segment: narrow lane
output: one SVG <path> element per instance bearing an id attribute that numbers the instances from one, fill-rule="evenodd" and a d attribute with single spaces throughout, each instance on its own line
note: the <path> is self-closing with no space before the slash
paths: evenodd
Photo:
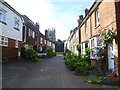
<path id="1" fill-rule="evenodd" d="M 58 56 L 48 59 L 43 59 L 36 63 L 34 62 L 14 62 L 6 64 L 3 65 L 3 88 L 100 88 L 101 86 L 91 84 L 83 82 L 83 81 L 82 77 L 74 75 L 73 73 L 68 70 L 64 63 L 63 56 Z"/>

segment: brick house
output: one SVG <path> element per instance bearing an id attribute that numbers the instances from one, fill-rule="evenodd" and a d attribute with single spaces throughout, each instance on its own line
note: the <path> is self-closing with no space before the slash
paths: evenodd
<path id="1" fill-rule="evenodd" d="M 41 32 L 40 35 L 40 47 L 42 52 L 42 48 L 46 45 L 47 45 L 47 38 L 45 36 L 45 34 L 44 36 Z"/>
<path id="2" fill-rule="evenodd" d="M 24 45 L 26 49 L 33 49 L 35 45 L 35 39 L 36 41 L 35 35 L 36 31 L 35 28 L 36 30 L 35 26 L 34 22 L 33 22 L 25 15 L 23 15 L 24 24 L 23 25 L 23 38 L 22 39 L 23 43 L 23 47 Z"/>
<path id="3" fill-rule="evenodd" d="M 98 39 L 99 37 L 97 33 L 99 29 L 100 30 L 104 29 L 113 28 L 111 29 L 116 31 L 115 32 L 117 35 L 117 39 L 113 40 L 113 43 L 109 44 L 108 46 L 107 55 L 106 54 L 107 60 L 106 65 L 106 69 L 114 69 L 114 70 L 118 76 L 119 70 L 120 72 L 120 67 L 118 63 L 120 63 L 120 58 L 118 54 L 120 49 L 119 50 L 120 43 L 118 42 L 119 40 L 120 28 L 119 24 L 120 26 L 120 1 L 118 2 L 110 2 L 106 0 L 101 0 L 101 2 L 94 2 L 90 9 L 88 11 L 86 8 L 85 12 L 85 16 L 83 20 L 83 18 L 79 18 L 79 20 L 78 20 L 80 24 L 79 26 L 80 30 L 81 42 L 81 51 L 83 55 L 84 53 L 85 48 L 89 46 L 90 48 L 90 58 L 93 59 L 94 59 L 94 57 L 97 51 L 97 47 L 98 48 L 102 47 L 101 42 L 102 41 Z"/>
<path id="4" fill-rule="evenodd" d="M 2 56 L 5 57 L 9 58 L 10 59 L 14 59 L 19 58 L 17 57 L 21 55 L 21 51 L 22 37 L 22 31 L 23 23 L 21 14 L 19 13 L 12 7 L 6 2 L 4 0 L 0 0 L 0 47 L 2 47 Z"/>
<path id="5" fill-rule="evenodd" d="M 23 15 L 24 22 L 23 31 L 23 46 L 25 46 L 27 50 L 28 49 L 33 49 L 37 51 L 42 51 L 42 48 L 46 45 L 50 47 L 51 48 L 53 48 L 52 45 L 53 44 L 51 40 L 50 42 L 49 38 L 48 40 L 46 36 L 42 34 L 39 30 L 39 25 L 37 22 L 36 24 L 25 15 Z"/>
<path id="6" fill-rule="evenodd" d="M 77 49 L 77 45 L 79 44 L 79 28 L 77 26 L 75 29 L 70 31 L 70 34 L 69 43 L 71 51 L 75 54 L 78 55 L 79 53 Z"/>

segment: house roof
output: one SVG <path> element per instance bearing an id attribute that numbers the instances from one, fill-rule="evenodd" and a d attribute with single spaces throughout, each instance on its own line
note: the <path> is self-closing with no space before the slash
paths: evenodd
<path id="1" fill-rule="evenodd" d="M 89 10 L 87 14 L 84 18 L 82 22 L 79 27 L 83 27 L 81 26 L 86 22 L 89 17 L 89 15 L 90 17 L 92 13 L 93 13 L 103 0 L 95 0 L 95 1 Z"/>
<path id="2" fill-rule="evenodd" d="M 2 3 L 3 4 L 7 7 L 12 11 L 18 15 L 20 17 L 21 17 L 22 20 L 22 15 L 18 12 L 5 1 L 3 0 L 1 1 Z"/>
<path id="3" fill-rule="evenodd" d="M 24 22 L 29 22 L 35 26 L 35 23 L 29 18 L 27 17 L 29 16 L 23 15 L 22 16 L 24 20 Z"/>

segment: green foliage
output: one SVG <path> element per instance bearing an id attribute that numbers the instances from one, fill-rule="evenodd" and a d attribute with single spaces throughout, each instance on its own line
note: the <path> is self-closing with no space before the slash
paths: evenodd
<path id="1" fill-rule="evenodd" d="M 99 63 L 103 68 L 106 62 L 106 58 L 105 57 L 106 53 L 105 48 L 99 48 L 97 54 L 97 55 L 99 58 Z"/>
<path id="2" fill-rule="evenodd" d="M 25 58 L 25 56 L 27 49 L 26 51 L 25 47 L 21 47 L 21 57 Z"/>
<path id="3" fill-rule="evenodd" d="M 90 47 L 86 48 L 85 49 L 85 55 L 90 56 Z"/>
<path id="4" fill-rule="evenodd" d="M 90 48 L 88 47 L 89 48 L 85 48 L 85 55 L 81 55 L 81 61 L 86 61 L 84 62 L 90 63 Z"/>
<path id="5" fill-rule="evenodd" d="M 61 41 L 64 43 L 67 41 L 65 40 Z"/>
<path id="6" fill-rule="evenodd" d="M 99 30 L 98 35 L 100 35 L 100 40 L 101 38 L 102 43 L 106 48 L 110 42 L 111 44 L 113 40 L 116 36 L 115 31 L 109 28 L 110 29 L 105 29 Z"/>
<path id="7" fill-rule="evenodd" d="M 22 56 L 23 58 L 28 61 L 37 62 L 38 60 L 37 56 L 37 52 L 36 51 L 31 49 L 27 50 L 26 50 L 23 46 L 21 50 Z"/>
<path id="8" fill-rule="evenodd" d="M 42 50 L 42 53 L 46 53 L 47 52 L 47 48 L 49 48 L 45 45 Z"/>
<path id="9" fill-rule="evenodd" d="M 95 73 L 92 75 L 99 76 L 104 76 L 106 74 L 102 71 L 99 71 Z"/>
<path id="10" fill-rule="evenodd" d="M 26 60 L 36 62 L 38 61 L 37 56 L 37 52 L 35 50 L 29 49 L 30 50 L 26 50 L 25 57 Z"/>
<path id="11" fill-rule="evenodd" d="M 65 63 L 70 70 L 72 71 L 76 71 L 77 73 L 82 71 L 83 69 L 83 71 L 91 69 L 91 67 L 92 67 L 88 61 L 89 59 L 89 57 L 85 55 L 80 57 L 79 59 L 79 57 L 74 55 L 71 51 L 68 51 L 66 54 L 65 59 Z"/>
<path id="12" fill-rule="evenodd" d="M 74 63 L 79 60 L 77 59 L 79 58 L 75 58 L 75 55 L 70 51 L 69 50 L 66 54 L 65 59 L 65 63 L 70 70 L 72 71 L 76 70 L 75 69 Z"/>
<path id="13" fill-rule="evenodd" d="M 81 55 L 81 44 L 78 44 L 77 47 L 77 49 Z"/>
<path id="14" fill-rule="evenodd" d="M 94 67 L 89 64 L 87 62 L 86 64 L 78 66 L 77 68 L 76 66 L 76 73 L 82 72 L 86 72 L 88 75 L 88 71 L 92 69 Z"/>
<path id="15" fill-rule="evenodd" d="M 41 56 L 41 58 L 50 58 L 57 55 L 55 54 L 57 53 L 53 52 L 53 49 L 48 47 L 49 46 L 44 46 L 42 50 L 42 53 L 47 53 L 47 55 L 45 56 Z"/>

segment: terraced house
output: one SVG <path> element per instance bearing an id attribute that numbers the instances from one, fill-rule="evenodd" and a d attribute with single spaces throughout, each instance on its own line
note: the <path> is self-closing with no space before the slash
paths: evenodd
<path id="1" fill-rule="evenodd" d="M 0 48 L 2 48 L 2 56 L 3 58 L 7 58 L 13 60 L 13 59 L 17 60 L 16 59 L 21 56 L 21 47 L 23 46 L 27 49 L 33 49 L 37 51 L 42 51 L 42 48 L 46 45 L 53 49 L 55 52 L 55 43 L 51 41 L 44 35 L 40 32 L 39 27 L 39 23 L 35 23 L 25 15 L 22 15 L 13 8 L 6 2 L 4 0 L 0 0 Z"/>
<path id="2" fill-rule="evenodd" d="M 69 45 L 70 43 L 70 48 L 72 52 L 74 52 L 77 56 L 79 53 L 77 49 L 77 45 L 79 44 L 79 28 L 77 26 L 75 29 L 70 31 L 71 37 L 70 35 L 69 43 L 70 41 Z"/>
<path id="3" fill-rule="evenodd" d="M 54 49 L 55 48 L 51 46 L 54 44 L 54 43 L 48 39 L 47 38 L 47 37 L 40 32 L 39 28 L 39 24 L 37 23 L 35 23 L 31 20 L 25 15 L 23 15 L 24 22 L 23 29 L 23 47 L 24 45 L 26 49 L 33 49 L 37 51 L 42 51 L 42 49 L 45 45 L 49 46 L 49 47 Z"/>
<path id="4" fill-rule="evenodd" d="M 11 59 L 15 58 L 14 59 L 21 55 L 21 51 L 22 39 L 22 32 L 23 22 L 21 14 L 19 13 L 6 2 L 4 0 L 0 0 L 0 47 L 2 47 L 2 54 L 3 58 L 6 57 Z"/>
<path id="5" fill-rule="evenodd" d="M 84 54 L 85 54 L 85 48 L 90 47 L 90 59 L 93 60 L 97 55 L 95 54 L 99 51 L 97 50 L 102 47 L 101 40 L 99 38 L 98 32 L 103 30 L 104 29 L 109 29 L 109 28 L 116 33 L 117 36 L 116 39 L 113 39 L 112 43 L 109 43 L 106 52 L 107 52 L 106 54 L 107 60 L 105 65 L 106 67 L 106 69 L 112 69 L 117 73 L 115 74 L 120 75 L 120 44 L 119 40 L 120 40 L 119 36 L 120 38 L 120 1 L 117 1 L 115 0 L 111 2 L 108 0 L 102 0 L 99 2 L 95 2 L 89 10 L 86 9 L 85 12 L 85 17 L 78 20 L 80 24 L 79 26 L 80 30 L 81 42 L 81 53 Z"/>
<path id="6" fill-rule="evenodd" d="M 23 15 L 24 24 L 23 25 L 23 35 L 22 33 L 23 37 L 23 47 L 24 45 L 26 49 L 31 49 L 35 48 L 36 42 L 35 43 L 36 39 L 35 37 L 36 33 L 36 25 L 33 23 L 35 22 L 33 22 L 25 15 Z"/>

